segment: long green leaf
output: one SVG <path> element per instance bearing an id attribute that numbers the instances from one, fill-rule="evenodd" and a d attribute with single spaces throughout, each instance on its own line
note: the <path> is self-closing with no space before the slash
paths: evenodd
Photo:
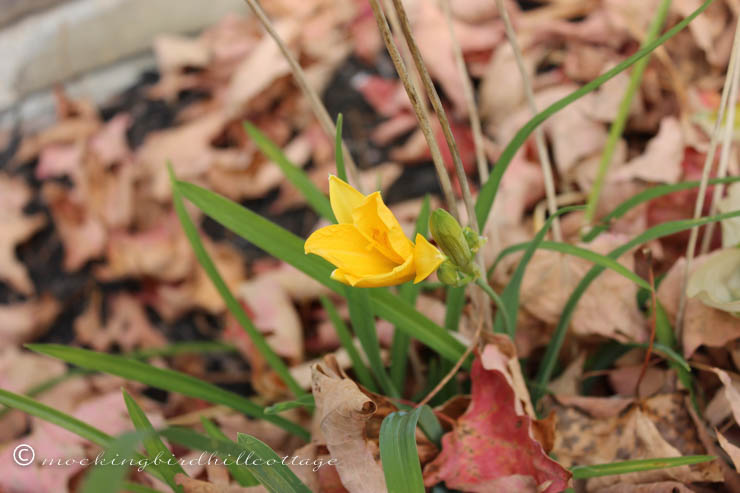
<path id="1" fill-rule="evenodd" d="M 311 410 L 315 408 L 315 400 L 313 395 L 308 394 L 295 400 L 289 401 L 285 401 L 277 403 L 265 408 L 265 414 L 279 414 L 288 410 L 298 408 L 306 408 Z"/>
<path id="2" fill-rule="evenodd" d="M 81 493 L 99 493 L 103 491 L 119 492 L 124 486 L 129 467 L 119 465 L 123 463 L 146 468 L 149 459 L 136 459 L 135 450 L 142 440 L 140 433 L 134 432 L 122 435 L 117 438 L 106 448 L 105 455 L 115 459 L 117 464 L 96 465 L 88 473 L 80 489 Z M 178 487 L 177 491 L 182 492 L 182 488 Z"/>
<path id="3" fill-rule="evenodd" d="M 350 317 L 354 331 L 368 359 L 373 375 L 386 395 L 393 397 L 400 397 L 399 392 L 393 384 L 386 370 L 380 354 L 380 346 L 375 326 L 374 315 L 370 305 L 370 296 L 368 290 L 363 288 L 355 288 L 347 286 L 345 289 L 350 313 Z"/>
<path id="4" fill-rule="evenodd" d="M 532 396 L 534 403 L 538 400 L 551 377 L 569 325 L 578 302 L 589 286 L 606 268 L 596 265 L 587 272 L 573 291 L 564 307 L 554 333 L 543 358 L 537 374 L 535 387 Z M 611 251 L 607 256 L 615 260 L 633 248 L 650 241 L 709 223 L 740 216 L 740 211 L 735 211 L 703 218 L 673 221 L 661 224 L 651 228 L 627 242 Z"/>
<path id="5" fill-rule="evenodd" d="M 332 323 L 342 346 L 347 352 L 358 380 L 365 387 L 373 392 L 377 392 L 377 388 L 370 372 L 361 357 L 353 341 L 352 335 L 344 322 L 339 315 L 334 305 L 326 296 L 322 296 L 320 300 Z"/>
<path id="6" fill-rule="evenodd" d="M 489 178 L 480 190 L 475 206 L 477 220 L 481 229 L 484 227 L 494 201 L 502 177 L 515 154 L 535 129 L 549 117 L 566 107 L 571 103 L 591 92 L 632 65 L 640 59 L 648 55 L 654 50 L 683 29 L 711 4 L 714 0 L 706 0 L 700 7 L 652 43 L 642 48 L 610 70 L 575 91 L 569 95 L 555 102 L 529 120 L 517 133 L 505 148 L 493 169 Z"/>
<path id="7" fill-rule="evenodd" d="M 232 476 L 240 486 L 248 487 L 258 485 L 259 482 L 246 467 L 231 463 L 227 463 L 225 464 Z M 228 437 L 211 421 L 205 417 L 201 417 L 201 422 L 206 433 L 211 438 L 222 441 L 230 441 Z M 224 462 L 228 455 L 221 453 L 219 455 Z"/>
<path id="8" fill-rule="evenodd" d="M 123 486 L 123 490 L 127 493 L 161 493 L 160 491 L 136 483 L 130 482 L 124 482 Z"/>
<path id="9" fill-rule="evenodd" d="M 649 284 L 643 279 L 612 258 L 575 245 L 564 243 L 548 241 L 542 241 L 538 247 L 542 249 L 554 251 L 578 257 L 611 270 L 621 275 L 644 289 L 650 289 Z M 495 262 L 489 270 L 488 276 L 490 276 L 500 260 L 507 255 L 519 251 L 524 250 L 531 246 L 531 242 L 524 242 L 518 244 L 512 245 L 500 253 Z"/>
<path id="10" fill-rule="evenodd" d="M 43 404 L 28 397 L 0 389 L 0 403 L 31 415 L 67 430 L 101 447 L 107 448 L 111 446 L 115 441 L 114 437 L 74 417 Z M 163 480 L 158 471 L 147 469 L 149 474 Z M 138 460 L 144 459 L 143 455 L 137 454 L 134 457 Z"/>
<path id="11" fill-rule="evenodd" d="M 319 190 L 304 171 L 291 162 L 278 146 L 277 146 L 255 126 L 248 122 L 244 122 L 244 127 L 246 131 L 259 148 L 267 157 L 278 165 L 285 176 L 301 193 L 312 208 L 323 217 L 333 222 L 336 222 L 330 203 L 326 196 Z"/>
<path id="12" fill-rule="evenodd" d="M 580 209 L 580 206 L 563 207 L 550 216 L 529 244 L 518 264 L 511 278 L 504 289 L 501 295 L 501 301 L 504 308 L 497 312 L 494 323 L 494 331 L 501 333 L 506 333 L 506 320 L 508 320 L 508 330 L 509 336 L 513 339 L 515 335 L 517 315 L 519 308 L 519 297 L 521 285 L 523 280 L 526 267 L 533 256 L 536 250 L 543 241 L 551 225 L 555 218 L 565 213 Z"/>
<path id="13" fill-rule="evenodd" d="M 573 475 L 573 479 L 587 479 L 597 477 L 624 474 L 635 472 L 669 468 L 696 464 L 716 460 L 716 457 L 707 455 L 694 455 L 692 456 L 646 459 L 634 460 L 587 466 L 576 466 L 570 469 Z"/>
<path id="14" fill-rule="evenodd" d="M 260 406 L 239 395 L 193 377 L 176 371 L 156 367 L 128 358 L 54 344 L 27 344 L 27 349 L 65 361 L 74 365 L 116 375 L 126 379 L 140 382 L 158 388 L 205 400 L 212 403 L 224 405 L 254 418 L 266 420 L 306 440 L 310 439 L 310 434 L 302 427 L 279 416 L 266 415 Z"/>
<path id="15" fill-rule="evenodd" d="M 272 255 L 292 265 L 339 294 L 344 296 L 344 285 L 330 279 L 330 274 L 333 269 L 331 265 L 319 257 L 305 254 L 302 239 L 247 209 L 217 194 L 189 183 L 178 181 L 177 187 L 185 197 L 209 216 L 228 229 Z M 375 314 L 387 320 L 450 360 L 456 362 L 466 349 L 463 345 L 443 329 L 421 314 L 407 303 L 386 290 L 375 289 L 370 291 L 370 304 Z"/>
<path id="16" fill-rule="evenodd" d="M 158 436 L 154 433 L 154 429 L 146 415 L 136 402 L 125 389 L 122 389 L 123 396 L 129 415 L 136 430 L 148 434 L 143 439 L 144 446 L 150 459 L 154 459 L 158 457 L 162 457 L 164 461 L 155 463 L 151 466 L 157 469 L 170 487 L 175 491 L 182 492 L 184 489 L 175 482 L 175 476 L 179 473 L 187 475 L 175 458 L 171 452 Z"/>
<path id="17" fill-rule="evenodd" d="M 272 493 L 310 493 L 310 489 L 303 484 L 287 466 L 283 465 L 281 458 L 265 444 L 254 438 L 247 435 L 239 434 L 237 438 L 237 443 L 204 436 L 189 429 L 173 427 L 160 431 L 161 435 L 170 441 L 195 450 L 201 450 L 207 452 L 215 452 L 220 455 L 230 456 L 230 461 L 241 467 L 248 467 L 253 476 Z M 271 461 L 268 466 L 267 460 Z"/>
<path id="18" fill-rule="evenodd" d="M 224 301 L 229 311 L 239 323 L 266 362 L 278 375 L 293 393 L 298 397 L 307 393 L 292 376 L 287 366 L 267 342 L 262 334 L 254 325 L 221 276 L 215 264 L 202 243 L 199 234 L 186 209 L 178 188 L 174 186 L 175 178 L 170 165 L 169 170 L 173 186 L 173 201 L 175 210 L 185 233 L 199 262 Z"/>
<path id="19" fill-rule="evenodd" d="M 11 408 L 16 409 L 63 428 L 93 443 L 102 447 L 106 447 L 113 443 L 114 439 L 109 435 L 94 427 L 78 419 L 36 401 L 28 397 L 10 392 L 0 388 L 0 403 Z"/>
<path id="20" fill-rule="evenodd" d="M 654 186 L 636 194 L 621 203 L 605 216 L 585 234 L 581 237 L 584 242 L 589 242 L 596 238 L 600 233 L 608 229 L 611 223 L 615 220 L 623 216 L 635 207 L 651 200 L 673 193 L 699 187 L 701 181 L 688 181 L 675 184 L 669 184 Z M 740 176 L 731 176 L 722 178 L 713 178 L 708 181 L 709 185 L 734 183 L 740 181 Z"/>
<path id="21" fill-rule="evenodd" d="M 418 419 L 424 407 L 420 407 L 411 412 L 400 411 L 392 413 L 383 420 L 380 432 L 380 452 L 388 493 L 424 493 L 425 490 L 416 441 L 416 430 Z"/>
<path id="22" fill-rule="evenodd" d="M 394 332 L 391 347 L 391 368 L 390 366 L 391 379 L 395 387 L 402 393 L 404 386 L 408 362 L 408 357 L 411 343 L 411 339 L 406 332 L 397 328 Z M 428 235 L 428 226 L 430 214 L 430 198 L 427 194 L 424 199 L 416 221 L 415 234 L 420 234 L 425 237 Z M 405 301 L 411 306 L 414 306 L 417 298 L 421 289 L 421 285 L 409 282 L 399 286 L 399 297 Z"/>

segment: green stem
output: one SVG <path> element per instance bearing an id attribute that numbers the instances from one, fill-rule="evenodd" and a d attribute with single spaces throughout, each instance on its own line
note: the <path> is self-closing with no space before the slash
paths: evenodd
<path id="1" fill-rule="evenodd" d="M 502 317 L 507 334 L 513 334 L 513 324 L 508 314 L 502 299 L 488 284 L 484 279 L 479 277 L 475 282 L 494 302 L 497 306 L 498 310 Z"/>
<path id="2" fill-rule="evenodd" d="M 589 195 L 584 220 L 586 225 L 592 224 L 601 192 L 618 142 L 624 130 L 634 96 L 640 86 L 643 74 L 651 56 L 646 56 L 636 62 L 630 77 L 629 83 L 618 109 L 618 114 L 611 127 L 601 158 L 597 174 Z M 652 43 L 657 37 L 664 23 L 671 4 L 671 0 L 662 0 L 650 25 L 646 36 L 641 46 L 643 48 Z"/>

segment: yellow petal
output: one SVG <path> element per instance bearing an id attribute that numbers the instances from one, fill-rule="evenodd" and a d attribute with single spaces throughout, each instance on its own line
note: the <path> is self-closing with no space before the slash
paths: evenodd
<path id="1" fill-rule="evenodd" d="M 325 227 L 314 232 L 306 241 L 304 247 L 306 253 L 312 253 L 322 257 L 344 272 L 359 277 L 378 275 L 390 272 L 398 265 L 389 260 L 378 251 L 372 247 L 364 237 L 352 224 L 339 224 Z"/>
<path id="2" fill-rule="evenodd" d="M 413 257 L 409 257 L 402 265 L 398 265 L 392 270 L 383 274 L 364 276 L 355 276 L 346 272 L 341 271 L 336 274 L 332 273 L 332 278 L 351 285 L 355 287 L 381 287 L 392 286 L 404 283 L 414 278 L 414 264 Z"/>
<path id="3" fill-rule="evenodd" d="M 427 277 L 438 268 L 441 263 L 445 260 L 445 256 L 434 246 L 429 242 L 422 235 L 417 233 L 415 240 L 415 247 L 414 254 L 416 275 L 413 283 L 419 283 Z"/>
<path id="4" fill-rule="evenodd" d="M 366 197 L 350 185 L 334 175 L 330 175 L 329 180 L 329 187 L 330 203 L 335 216 L 339 224 L 347 223 L 352 224 L 352 212 Z"/>
<path id="5" fill-rule="evenodd" d="M 352 215 L 355 226 L 370 242 L 388 258 L 400 264 L 410 257 L 413 253 L 413 244 L 405 235 L 398 221 L 390 210 L 384 203 L 379 192 L 375 192 L 366 197 L 363 202 L 354 209 Z"/>

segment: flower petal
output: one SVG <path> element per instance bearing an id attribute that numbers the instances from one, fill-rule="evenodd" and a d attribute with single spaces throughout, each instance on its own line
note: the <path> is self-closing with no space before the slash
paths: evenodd
<path id="1" fill-rule="evenodd" d="M 413 244 L 405 235 L 398 221 L 390 210 L 384 203 L 379 192 L 375 192 L 366 197 L 363 202 L 354 209 L 352 215 L 354 224 L 367 240 L 387 257 L 398 263 L 402 263 L 413 254 Z"/>
<path id="2" fill-rule="evenodd" d="M 342 271 L 357 277 L 379 275 L 391 272 L 398 264 L 391 261 L 381 254 L 378 250 L 374 249 L 360 232 L 351 224 L 338 224 L 321 228 L 313 233 L 305 242 L 304 249 L 306 253 L 311 253 L 321 256 Z"/>
<path id="3" fill-rule="evenodd" d="M 337 220 L 340 224 L 346 223 L 351 224 L 353 221 L 352 216 L 352 212 L 366 197 L 350 185 L 334 175 L 330 175 L 329 180 L 329 187 L 330 203 L 335 216 Z"/>
<path id="4" fill-rule="evenodd" d="M 419 283 L 427 277 L 438 268 L 441 263 L 445 260 L 445 256 L 433 245 L 428 241 L 422 235 L 417 233 L 415 240 L 414 258 L 416 275 L 413 283 Z"/>
<path id="5" fill-rule="evenodd" d="M 332 278 L 341 282 L 348 283 L 355 287 L 381 287 L 392 286 L 404 283 L 414 278 L 414 260 L 412 255 L 404 263 L 395 267 L 392 271 L 381 274 L 358 277 L 343 271 L 332 274 Z"/>
<path id="6" fill-rule="evenodd" d="M 688 280 L 687 293 L 688 297 L 696 297 L 706 305 L 721 310 L 735 314 L 740 313 L 740 248 L 728 248 L 713 253 L 693 271 Z"/>

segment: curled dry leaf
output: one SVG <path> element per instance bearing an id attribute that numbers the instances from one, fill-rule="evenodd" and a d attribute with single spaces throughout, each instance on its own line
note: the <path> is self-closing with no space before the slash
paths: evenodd
<path id="1" fill-rule="evenodd" d="M 520 372 L 512 372 L 516 358 L 512 348 L 499 340 L 494 344 L 488 345 L 482 356 L 474 361 L 471 375 L 472 385 L 472 399 L 466 411 L 457 421 L 454 429 L 442 437 L 442 450 L 438 457 L 424 468 L 425 485 L 430 486 L 442 481 L 450 488 L 471 492 L 540 492 L 553 493 L 561 491 L 567 487 L 570 473 L 548 457 L 543 447 L 533 436 L 533 421 L 523 410 L 532 408 Z"/>
<path id="2" fill-rule="evenodd" d="M 315 423 L 332 457 L 338 458 L 337 471 L 345 488 L 351 493 L 381 493 L 386 491 L 385 475 L 378 461 L 378 449 L 366 438 L 366 425 L 377 409 L 377 404 L 369 397 L 361 391 L 357 384 L 345 376 L 332 360 L 328 358 L 312 367 L 312 389 L 316 404 Z"/>
<path id="3" fill-rule="evenodd" d="M 664 118 L 661 122 L 658 134 L 648 142 L 645 152 L 637 157 L 631 160 L 614 174 L 613 179 L 640 179 L 645 181 L 663 183 L 677 183 L 683 174 L 684 139 L 680 122 L 673 116 Z"/>

